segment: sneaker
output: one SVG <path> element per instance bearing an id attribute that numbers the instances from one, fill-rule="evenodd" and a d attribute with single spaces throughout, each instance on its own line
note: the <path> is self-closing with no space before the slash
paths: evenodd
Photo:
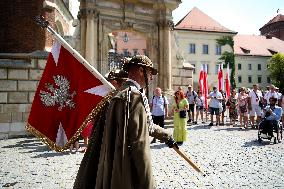
<path id="1" fill-rule="evenodd" d="M 213 125 L 212 121 L 208 126 L 213 126 Z"/>
<path id="2" fill-rule="evenodd" d="M 206 122 L 202 121 L 203 124 Z"/>
<path id="3" fill-rule="evenodd" d="M 186 122 L 190 123 L 191 121 L 191 119 L 190 119 Z"/>
<path id="4" fill-rule="evenodd" d="M 183 144 L 183 142 L 176 142 L 178 146 L 179 144 L 179 146 Z"/>
<path id="5" fill-rule="evenodd" d="M 193 124 L 197 124 L 197 121 L 194 121 Z"/>

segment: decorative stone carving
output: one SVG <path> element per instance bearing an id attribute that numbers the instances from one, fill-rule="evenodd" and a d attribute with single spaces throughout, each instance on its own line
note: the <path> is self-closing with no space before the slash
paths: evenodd
<path id="1" fill-rule="evenodd" d="M 133 26 L 134 24 L 130 22 L 127 22 L 121 21 L 121 29 L 133 29 Z"/>

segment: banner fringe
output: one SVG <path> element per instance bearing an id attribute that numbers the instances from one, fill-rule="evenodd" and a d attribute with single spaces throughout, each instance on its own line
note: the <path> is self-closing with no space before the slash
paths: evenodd
<path id="1" fill-rule="evenodd" d="M 97 105 L 86 118 L 85 120 L 77 131 L 66 144 L 62 147 L 58 146 L 58 145 L 43 134 L 28 123 L 27 123 L 25 127 L 27 131 L 35 136 L 48 146 L 53 150 L 54 150 L 57 152 L 62 152 L 65 150 L 69 149 L 70 145 L 73 144 L 80 135 L 85 127 L 86 127 L 87 123 L 92 120 L 95 121 L 100 115 L 101 109 L 105 106 L 107 101 L 108 101 L 114 96 L 115 92 L 116 91 L 112 91 L 100 101 Z"/>

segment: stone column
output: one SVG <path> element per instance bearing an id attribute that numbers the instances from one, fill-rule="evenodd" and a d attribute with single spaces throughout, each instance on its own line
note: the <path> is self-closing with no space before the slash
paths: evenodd
<path id="1" fill-rule="evenodd" d="M 86 22 L 86 44 L 85 57 L 88 62 L 96 68 L 97 68 L 97 45 L 98 41 L 96 32 L 97 30 L 97 18 L 95 13 L 93 12 L 95 11 L 90 11 L 89 13 L 88 11 Z"/>
<path id="2" fill-rule="evenodd" d="M 172 67 L 171 62 L 171 35 L 172 21 L 165 21 L 158 27 L 160 27 L 159 36 L 159 47 L 158 51 L 160 52 L 160 58 L 159 56 L 160 63 L 159 68 L 160 72 L 159 77 L 159 84 L 162 88 L 164 91 L 168 91 L 171 92 L 172 90 L 172 75 L 171 71 Z"/>
<path id="3" fill-rule="evenodd" d="M 80 18 L 80 52 L 83 57 L 87 56 L 86 55 L 85 53 L 86 49 L 86 15 L 82 13 L 84 12 L 82 10 L 81 12 L 79 20 Z"/>
<path id="4" fill-rule="evenodd" d="M 165 62 L 164 63 L 164 71 L 166 76 L 169 76 L 164 79 L 164 89 L 167 91 L 171 91 L 172 89 L 172 75 L 171 68 L 172 70 L 171 57 L 171 29 L 170 25 L 167 25 L 165 28 L 165 35 L 164 33 L 165 39 L 165 49 L 164 58 Z"/>

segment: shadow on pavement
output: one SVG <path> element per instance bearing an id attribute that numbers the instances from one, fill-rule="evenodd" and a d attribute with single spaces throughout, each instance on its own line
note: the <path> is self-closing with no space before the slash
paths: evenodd
<path id="1" fill-rule="evenodd" d="M 196 130 L 207 129 L 205 130 L 212 129 L 210 128 L 214 126 L 202 125 L 189 125 L 191 126 L 187 125 L 187 130 Z"/>
<path id="2" fill-rule="evenodd" d="M 161 149 L 167 147 L 167 148 L 169 147 L 165 144 L 161 143 L 154 143 L 156 144 L 152 144 L 150 147 L 150 149 Z"/>
<path id="3" fill-rule="evenodd" d="M 71 155 L 70 154 L 68 151 L 62 152 L 54 152 L 56 151 L 52 152 L 39 154 L 35 156 L 30 157 L 33 158 L 44 158 L 55 157 L 67 155 Z"/>
<path id="4" fill-rule="evenodd" d="M 262 141 L 260 144 L 257 139 L 255 140 L 253 140 L 245 142 L 243 146 L 242 144 L 242 147 L 248 147 L 259 146 L 263 146 L 271 144 L 270 143 L 270 141 Z"/>
<path id="5" fill-rule="evenodd" d="M 231 131 L 248 131 L 252 129 L 242 129 L 239 127 L 229 127 L 225 128 L 220 128 L 213 131 L 224 131 L 222 130 Z M 218 126 L 221 127 L 223 126 Z"/>
<path id="6" fill-rule="evenodd" d="M 58 156 L 67 155 L 70 153 L 68 152 L 62 152 L 64 153 L 52 151 L 47 145 L 41 142 L 37 139 L 32 137 L 24 137 L 26 138 L 21 138 L 20 141 L 17 141 L 16 144 L 4 146 L 1 148 L 9 148 L 18 149 L 19 153 L 25 154 L 36 153 L 41 153 L 34 156 L 31 157 L 33 158 L 52 157 Z"/>

